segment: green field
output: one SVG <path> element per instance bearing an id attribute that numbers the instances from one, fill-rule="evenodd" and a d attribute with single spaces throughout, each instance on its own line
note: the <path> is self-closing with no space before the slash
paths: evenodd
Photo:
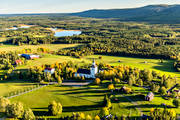
<path id="1" fill-rule="evenodd" d="M 24 45 L 20 46 L 14 45 L 1 45 L 0 47 L 0 51 L 8 51 L 6 52 L 11 51 L 21 50 L 25 48 L 29 48 L 36 51 L 37 49 L 37 48 L 41 47 L 46 48 L 52 51 L 56 51 L 60 49 L 67 48 L 75 47 L 79 45 L 80 44 L 43 44 L 39 45 Z"/>
<path id="2" fill-rule="evenodd" d="M 141 69 L 147 69 L 156 71 L 160 73 L 160 74 L 164 74 L 178 77 L 180 80 L 180 73 L 175 70 L 173 66 L 174 62 L 174 60 L 164 60 L 161 64 L 159 59 L 153 59 L 141 58 L 125 57 L 106 56 L 102 56 L 102 59 L 98 59 L 99 57 L 98 55 L 93 55 L 95 56 L 91 56 L 85 57 L 85 59 L 92 60 L 92 58 L 97 58 L 96 62 L 97 61 L 98 62 L 106 63 L 114 66 L 120 65 L 124 65 L 134 67 Z M 119 61 L 120 59 L 120 63 Z"/>
<path id="3" fill-rule="evenodd" d="M 94 116 L 99 113 L 103 99 L 104 95 L 109 92 L 108 91 L 106 87 L 89 86 L 79 87 L 70 87 L 64 86 L 60 87 L 55 85 L 53 86 L 49 86 L 33 92 L 14 98 L 11 99 L 11 101 L 19 101 L 23 103 L 28 107 L 32 108 L 32 109 L 37 116 L 44 116 L 46 115 L 48 110 L 47 107 L 50 102 L 54 100 L 62 103 L 63 107 L 63 112 L 61 116 L 65 116 L 72 115 L 73 112 L 82 112 Z M 118 94 L 114 96 L 111 97 L 112 107 L 110 111 L 111 114 L 116 115 L 118 116 L 131 114 L 132 117 L 139 116 L 140 116 L 141 112 L 147 114 L 149 114 L 150 109 L 158 107 L 158 108 L 162 108 L 164 107 L 160 105 L 163 103 L 170 106 L 178 113 L 176 114 L 180 114 L 180 107 L 179 109 L 175 108 L 172 104 L 172 100 L 166 100 L 162 99 L 159 95 L 155 95 L 155 98 L 151 101 L 144 101 L 144 98 L 141 98 L 137 95 L 142 94 L 146 95 L 149 92 L 143 88 L 135 87 L 132 88 L 136 91 L 132 94 Z M 118 99 L 118 101 L 113 101 L 114 97 Z M 46 116 L 49 118 L 55 117 L 53 116 Z M 128 98 L 132 100 L 132 102 L 127 99 Z M 137 103 L 136 104 L 136 105 L 132 103 L 133 102 Z M 55 116 L 58 117 L 60 116 Z"/>
<path id="4" fill-rule="evenodd" d="M 44 87 L 39 90 L 28 93 L 11 99 L 11 101 L 21 101 L 26 107 L 30 107 L 34 112 L 36 116 L 42 116 L 46 115 L 47 109 L 48 104 L 53 100 L 61 102 L 63 106 L 63 111 L 62 116 L 72 115 L 72 112 L 83 112 L 90 115 L 95 116 L 99 111 L 103 98 L 107 91 L 107 88 L 103 87 L 92 86 L 76 87 L 69 87 L 65 86 L 59 87 L 54 85 L 52 86 Z M 29 68 L 33 66 L 38 66 L 44 64 L 52 64 L 58 62 L 72 61 L 77 64 L 80 65 L 88 64 L 92 63 L 93 58 L 95 58 L 97 63 L 104 63 L 109 64 L 115 66 L 120 65 L 124 65 L 138 68 L 142 69 L 146 69 L 153 70 L 158 72 L 162 75 L 163 74 L 174 76 L 176 76 L 180 82 L 180 75 L 173 67 L 173 60 L 164 60 L 162 64 L 158 59 L 135 58 L 131 57 L 119 57 L 100 55 L 93 55 L 84 57 L 80 59 L 69 56 L 64 56 L 48 54 L 41 54 L 42 58 L 37 59 L 33 60 L 28 60 L 27 64 L 16 67 L 16 69 L 25 69 Z M 151 108 L 162 108 L 161 103 L 164 103 L 168 105 L 172 106 L 172 100 L 167 100 L 161 99 L 163 98 L 156 94 L 154 100 L 151 102 L 144 101 L 144 99 L 138 97 L 137 95 L 142 94 L 146 95 L 148 91 L 143 88 L 137 87 L 133 87 L 135 93 L 131 95 L 118 95 L 114 96 L 119 99 L 116 102 L 112 101 L 113 107 L 111 113 L 118 116 L 131 114 L 131 117 L 140 116 L 139 108 L 143 113 L 148 113 Z M 27 87 L 30 87 L 34 84 L 21 81 L 0 81 L 0 97 L 16 91 L 24 89 Z M 54 51 L 64 48 L 77 46 L 77 44 L 69 45 L 63 44 L 65 45 L 46 45 L 28 46 L 35 51 L 38 47 L 44 47 Z M 21 47 L 15 46 L 8 45 L 4 46 L 1 46 L 0 51 L 3 50 L 7 51 L 20 50 L 24 48 L 29 48 L 26 46 L 19 46 Z M 134 102 L 138 105 L 135 105 L 129 101 L 126 97 L 130 98 Z M 174 108 L 179 115 L 180 109 L 176 109 Z M 0 71 L 1 75 L 5 71 Z M 51 118 L 54 116 L 46 116 Z M 100 56 L 103 58 L 99 59 L 99 57 Z"/>
<path id="5" fill-rule="evenodd" d="M 96 88 L 96 89 L 89 87 L 65 87 L 49 86 L 33 92 L 11 99 L 11 101 L 20 101 L 26 105 L 28 107 L 32 108 L 35 114 L 39 116 L 41 116 L 45 115 L 47 111 L 47 107 L 50 102 L 54 100 L 57 101 L 61 102 L 63 106 L 63 112 L 61 116 L 73 115 L 71 114 L 74 112 L 84 112 L 85 114 L 89 114 L 93 116 L 94 116 L 99 113 L 99 110 L 101 106 L 102 101 L 107 89 L 101 88 Z M 122 97 L 119 103 L 113 103 L 113 108 L 111 112 L 118 115 L 119 116 L 123 114 L 128 116 L 129 112 L 130 110 L 133 117 L 141 114 L 134 107 L 129 110 L 127 107 L 133 106 L 126 98 Z M 53 116 L 48 116 L 51 117 Z"/>
<path id="6" fill-rule="evenodd" d="M 0 90 L 1 88 L 0 92 L 0 96 L 5 96 L 11 93 L 13 93 L 17 91 L 20 91 L 21 89 L 21 91 L 25 89 L 25 88 L 32 87 L 34 84 L 35 86 L 35 83 L 31 83 L 27 82 L 14 80 L 15 81 L 7 81 L 3 80 L 5 81 L 0 81 Z"/>
<path id="7" fill-rule="evenodd" d="M 175 76 L 179 79 L 180 79 L 180 73 L 175 70 L 173 66 L 174 60 L 164 60 L 163 63 L 159 63 L 161 62 L 157 59 L 136 58 L 128 57 L 123 57 L 105 56 L 103 54 L 102 59 L 99 59 L 99 55 L 94 55 L 85 57 L 80 59 L 68 56 L 62 56 L 56 55 L 44 54 L 42 58 L 34 60 L 30 60 L 27 65 L 23 65 L 16 68 L 21 69 L 23 69 L 28 68 L 32 66 L 36 66 L 44 64 L 52 64 L 56 62 L 72 61 L 79 64 L 92 63 L 93 58 L 96 58 L 96 62 L 99 63 L 106 63 L 115 66 L 120 65 L 124 65 L 134 67 L 141 69 L 147 69 L 156 71 L 162 75 L 164 74 L 168 75 Z M 144 62 L 146 61 L 147 63 Z M 120 63 L 119 61 L 120 59 Z"/>

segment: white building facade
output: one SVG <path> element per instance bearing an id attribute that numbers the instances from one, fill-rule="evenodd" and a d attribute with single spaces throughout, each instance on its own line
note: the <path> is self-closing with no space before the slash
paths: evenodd
<path id="1" fill-rule="evenodd" d="M 94 60 L 92 64 L 92 65 L 90 69 L 91 70 L 83 69 L 77 69 L 79 70 L 75 73 L 75 77 L 79 77 L 78 76 L 80 77 L 91 78 L 96 78 L 96 76 L 95 76 L 98 72 L 98 68 Z"/>

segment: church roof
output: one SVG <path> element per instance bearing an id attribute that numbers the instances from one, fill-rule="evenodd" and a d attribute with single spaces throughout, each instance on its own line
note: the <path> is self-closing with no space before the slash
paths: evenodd
<path id="1" fill-rule="evenodd" d="M 84 69 L 78 69 L 77 73 L 86 74 L 91 74 L 90 70 Z"/>

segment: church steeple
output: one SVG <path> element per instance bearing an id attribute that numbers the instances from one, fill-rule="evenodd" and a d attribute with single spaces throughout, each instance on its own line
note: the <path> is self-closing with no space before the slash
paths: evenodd
<path id="1" fill-rule="evenodd" d="M 93 59 L 92 67 L 95 68 L 96 66 L 95 59 Z"/>
<path id="2" fill-rule="evenodd" d="M 93 61 L 91 69 L 91 74 L 94 78 L 95 76 L 98 71 L 98 67 L 96 66 L 95 59 L 93 59 Z"/>

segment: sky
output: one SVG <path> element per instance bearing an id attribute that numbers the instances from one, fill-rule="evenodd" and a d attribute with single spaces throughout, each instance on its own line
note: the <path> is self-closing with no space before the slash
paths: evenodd
<path id="1" fill-rule="evenodd" d="M 8 14 L 27 13 L 67 13 L 78 12 L 91 9 L 100 9 L 125 8 L 132 8 L 144 6 L 148 5 L 159 4 L 180 4 L 180 0 L 0 0 L 0 14 Z"/>

